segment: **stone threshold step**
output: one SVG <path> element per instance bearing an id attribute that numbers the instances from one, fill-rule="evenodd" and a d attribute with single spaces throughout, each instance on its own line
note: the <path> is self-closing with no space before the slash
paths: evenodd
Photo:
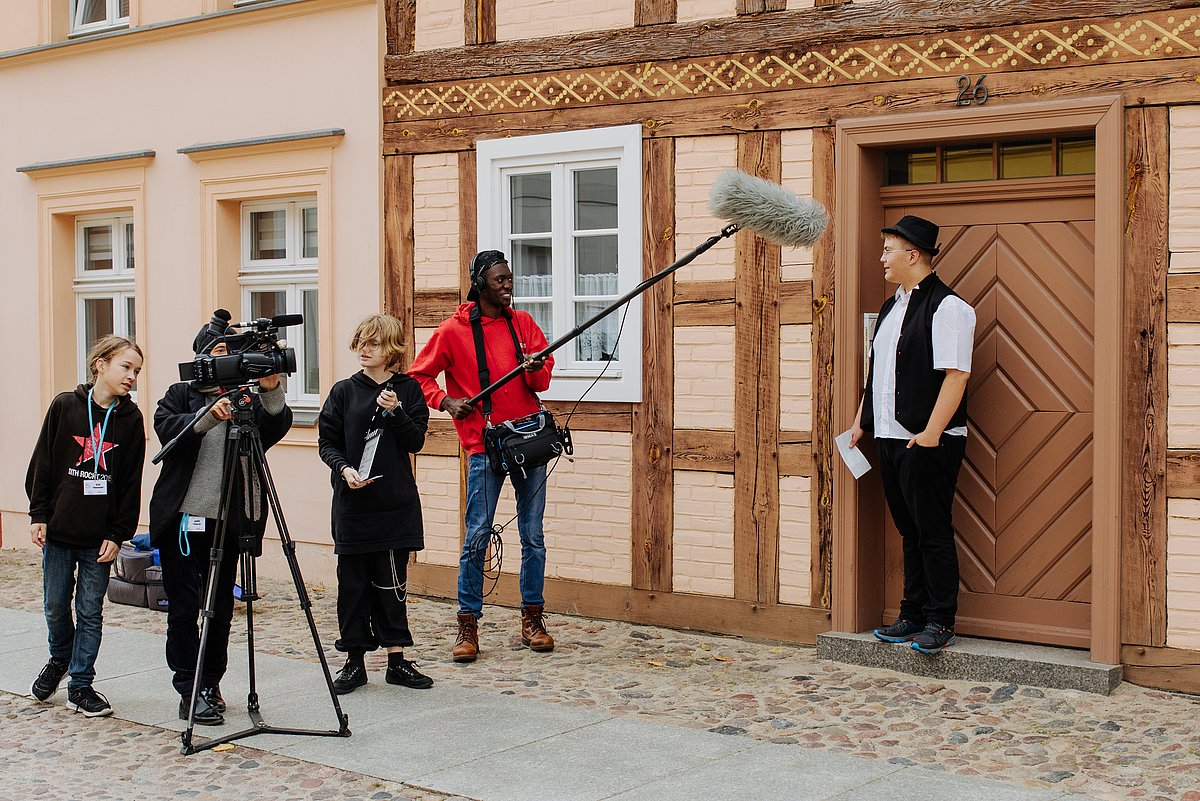
<path id="1" fill-rule="evenodd" d="M 1071 689 L 1108 695 L 1121 683 L 1122 666 L 1090 662 L 1087 651 L 959 636 L 955 645 L 934 655 L 921 654 L 906 644 L 890 644 L 879 641 L 870 633 L 826 632 L 817 636 L 817 656 L 826 660 L 896 671 L 930 678 L 998 682 L 1061 689 Z"/>

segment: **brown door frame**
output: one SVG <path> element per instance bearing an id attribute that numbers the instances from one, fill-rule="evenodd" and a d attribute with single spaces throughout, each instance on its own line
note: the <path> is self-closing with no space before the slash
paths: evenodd
<path id="1" fill-rule="evenodd" d="M 1123 277 L 1122 217 L 1123 105 L 1120 96 L 1100 97 L 931 112 L 838 121 L 836 128 L 836 197 L 845 198 L 833 227 L 837 242 L 833 414 L 843 429 L 852 423 L 861 397 L 863 356 L 862 313 L 876 311 L 873 300 L 866 304 L 866 288 L 880 279 L 877 273 L 867 273 L 876 262 L 883 212 L 879 191 L 882 181 L 880 160 L 867 152 L 872 149 L 1003 136 L 1094 130 L 1096 139 L 1096 199 L 1095 387 L 1091 628 L 1091 660 L 1117 664 L 1120 654 L 1121 391 L 1122 351 L 1118 321 L 1122 319 Z M 845 469 L 834 470 L 832 629 L 859 632 L 877 625 L 883 609 L 884 565 L 882 536 L 885 507 L 878 481 L 866 476 L 860 486 Z"/>

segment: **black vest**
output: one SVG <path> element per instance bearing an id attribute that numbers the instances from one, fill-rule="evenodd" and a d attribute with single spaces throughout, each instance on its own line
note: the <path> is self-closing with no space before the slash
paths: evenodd
<path id="1" fill-rule="evenodd" d="M 896 357 L 896 420 L 914 435 L 924 430 L 933 411 L 945 374 L 942 370 L 934 369 L 932 336 L 933 316 L 944 299 L 951 296 L 959 297 L 934 272 L 914 287 L 901 328 Z M 861 428 L 874 432 L 873 386 L 875 355 L 873 336 L 870 364 L 863 402 Z M 967 425 L 967 396 L 965 392 L 946 429 Z M 894 293 L 883 303 L 876 322 L 876 330 L 896 304 Z"/>

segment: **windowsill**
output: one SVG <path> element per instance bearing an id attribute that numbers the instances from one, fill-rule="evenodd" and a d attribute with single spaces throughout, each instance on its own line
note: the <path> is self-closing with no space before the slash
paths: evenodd
<path id="1" fill-rule="evenodd" d="M 312 428 L 316 426 L 319 415 L 319 409 L 299 408 L 293 407 L 293 427 L 301 427 Z"/>
<path id="2" fill-rule="evenodd" d="M 114 31 L 130 29 L 129 19 L 109 25 L 99 26 L 84 30 L 74 31 L 68 34 L 68 40 L 73 41 L 96 35 L 110 33 Z"/>

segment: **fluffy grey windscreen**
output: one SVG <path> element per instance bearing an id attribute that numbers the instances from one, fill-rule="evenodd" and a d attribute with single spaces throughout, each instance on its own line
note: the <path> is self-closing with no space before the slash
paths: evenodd
<path id="1" fill-rule="evenodd" d="M 773 182 L 761 179 L 739 170 L 730 170 L 721 174 L 713 184 L 710 193 L 709 209 L 717 217 L 734 223 L 744 230 L 749 230 L 776 243 L 793 247 L 811 246 L 823 233 L 829 222 L 828 214 L 822 203 L 810 198 L 802 198 Z"/>

